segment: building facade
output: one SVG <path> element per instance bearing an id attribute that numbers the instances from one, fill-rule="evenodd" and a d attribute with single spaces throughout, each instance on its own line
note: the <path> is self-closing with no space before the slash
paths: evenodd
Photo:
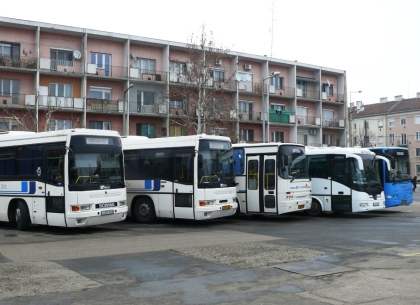
<path id="1" fill-rule="evenodd" d="M 150 137 L 172 136 L 195 133 L 191 128 L 184 128 L 180 121 L 191 111 L 185 109 L 186 100 L 170 93 L 187 81 L 184 75 L 190 67 L 187 44 L 72 27 L 0 17 L 0 99 L 1 111 L 0 130 L 32 130 L 39 131 L 78 127 L 115 130 L 124 135 L 144 135 Z M 347 146 L 346 119 L 346 72 L 342 70 L 255 55 L 229 51 L 223 58 L 214 62 L 211 68 L 211 80 L 205 83 L 208 91 L 217 86 L 223 89 L 222 95 L 231 101 L 228 116 L 212 127 L 204 126 L 203 132 L 228 135 L 235 142 L 292 142 L 314 146 Z"/>
<path id="2" fill-rule="evenodd" d="M 413 98 L 403 99 L 402 96 L 395 96 L 395 100 L 388 102 L 386 98 L 381 99 L 380 103 L 365 105 L 363 111 L 357 112 L 352 112 L 354 108 L 350 109 L 351 115 L 350 122 L 351 126 L 352 144 L 367 147 L 399 146 L 408 148 L 410 157 L 410 168 L 411 176 L 415 175 L 420 176 L 420 93 L 417 93 L 417 97 Z"/>

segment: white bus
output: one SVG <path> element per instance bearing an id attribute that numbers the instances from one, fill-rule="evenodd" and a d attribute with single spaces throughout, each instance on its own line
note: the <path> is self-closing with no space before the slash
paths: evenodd
<path id="1" fill-rule="evenodd" d="M 379 175 L 377 168 L 377 159 L 383 160 L 387 163 L 389 169 L 389 162 L 386 158 L 376 155 L 367 148 L 353 147 L 346 148 L 334 147 L 307 147 L 306 152 L 308 156 L 308 171 L 312 181 L 312 202 L 311 209 L 305 211 L 310 215 L 317 216 L 324 212 L 334 212 L 338 213 L 371 211 L 385 208 L 385 198 Z"/>
<path id="2" fill-rule="evenodd" d="M 126 195 L 123 167 L 123 157 L 121 139 L 118 132 L 80 129 L 36 133 L 30 132 L 5 132 L 0 134 L 0 221 L 9 222 L 20 230 L 27 230 L 31 224 L 67 227 L 80 227 L 110 223 L 124 220 L 127 214 Z"/>
<path id="3" fill-rule="evenodd" d="M 307 160 L 304 146 L 299 144 L 277 143 L 262 143 L 258 144 L 233 144 L 234 172 L 237 184 L 237 195 L 240 211 L 236 214 L 270 214 L 279 215 L 285 213 L 309 209 L 311 205 L 311 182 L 307 170 Z"/>
<path id="4" fill-rule="evenodd" d="M 148 139 L 147 137 L 135 136 L 122 137 L 122 141 L 125 159 L 125 169 L 127 185 L 127 197 L 129 209 L 129 214 L 141 223 L 153 222 L 156 218 L 169 218 L 203 220 L 234 215 L 237 207 L 235 182 L 233 174 L 233 165 L 231 141 L 228 137 L 212 136 L 203 134 L 199 135 Z"/>

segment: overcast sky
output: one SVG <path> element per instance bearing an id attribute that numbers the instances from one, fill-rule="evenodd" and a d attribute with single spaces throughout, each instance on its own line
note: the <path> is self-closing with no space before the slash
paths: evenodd
<path id="1" fill-rule="evenodd" d="M 2 1 L 0 16 L 78 27 L 180 42 L 186 42 L 192 34 L 199 35 L 203 23 L 208 32 L 212 31 L 217 45 L 236 51 L 272 57 L 343 70 L 347 72 L 348 92 L 362 90 L 362 94 L 352 93 L 352 101 L 362 100 L 365 104 L 378 103 L 381 97 L 387 97 L 391 102 L 397 94 L 407 98 L 415 97 L 420 90 L 420 0 L 414 0 L 279 0 L 240 1 L 226 0 L 214 0 L 210 1 L 186 0 L 135 1 L 131 0 L 107 1 L 88 1 L 72 0 L 64 2 L 43 0 L 33 1 L 22 0 L 18 2 Z"/>

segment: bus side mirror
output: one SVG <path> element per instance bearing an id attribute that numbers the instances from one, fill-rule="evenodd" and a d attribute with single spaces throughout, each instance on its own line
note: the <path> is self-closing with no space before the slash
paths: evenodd
<path id="1" fill-rule="evenodd" d="M 202 155 L 198 155 L 198 168 L 201 169 L 203 168 L 203 160 Z"/>

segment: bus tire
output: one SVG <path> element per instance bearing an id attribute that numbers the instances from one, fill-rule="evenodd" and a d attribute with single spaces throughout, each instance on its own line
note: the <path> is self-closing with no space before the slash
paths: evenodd
<path id="1" fill-rule="evenodd" d="M 16 205 L 15 212 L 15 222 L 18 230 L 23 231 L 25 231 L 29 229 L 30 223 L 30 217 L 28 208 L 25 202 L 21 201 L 18 201 Z"/>
<path id="2" fill-rule="evenodd" d="M 241 216 L 241 212 L 239 203 L 238 199 L 237 200 L 236 198 L 237 208 L 234 214 L 233 215 L 234 218 L 239 218 Z"/>
<path id="3" fill-rule="evenodd" d="M 319 202 L 315 200 L 312 200 L 310 209 L 306 210 L 305 211 L 307 215 L 314 216 L 314 217 L 319 216 L 322 214 L 322 208 Z"/>
<path id="4" fill-rule="evenodd" d="M 137 198 L 134 204 L 133 209 L 133 214 L 137 222 L 142 223 L 149 223 L 153 222 L 156 218 L 155 210 L 153 202 L 151 199 L 143 197 L 139 197 L 141 198 Z"/>

